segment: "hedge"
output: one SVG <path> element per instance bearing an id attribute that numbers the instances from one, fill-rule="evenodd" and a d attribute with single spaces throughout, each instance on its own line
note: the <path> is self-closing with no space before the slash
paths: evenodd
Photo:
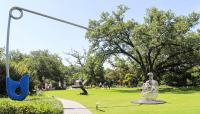
<path id="1" fill-rule="evenodd" d="M 63 110 L 63 107 L 61 103 L 57 100 L 53 98 L 47 97 L 30 97 L 23 101 L 13 101 L 7 98 L 1 98 L 0 101 L 0 114 L 62 114 Z"/>

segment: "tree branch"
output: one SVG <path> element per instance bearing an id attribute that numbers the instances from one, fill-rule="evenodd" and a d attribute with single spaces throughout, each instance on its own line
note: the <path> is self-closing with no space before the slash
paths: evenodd
<path id="1" fill-rule="evenodd" d="M 139 64 L 141 65 L 141 63 L 137 58 L 133 56 L 129 53 L 127 52 L 123 49 L 121 47 L 118 43 L 114 42 L 117 47 L 119 48 L 120 52 L 130 57 L 134 60 Z"/>

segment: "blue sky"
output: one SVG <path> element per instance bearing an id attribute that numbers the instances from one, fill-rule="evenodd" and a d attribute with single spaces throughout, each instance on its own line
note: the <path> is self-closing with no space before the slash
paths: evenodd
<path id="1" fill-rule="evenodd" d="M 200 0 L 138 0 L 0 0 L 0 32 L 1 36 L 0 41 L 0 47 L 5 47 L 5 44 L 8 14 L 9 9 L 13 6 L 18 6 L 29 9 L 39 12 L 62 19 L 86 26 L 88 25 L 89 19 L 98 19 L 101 12 L 106 11 L 110 12 L 116 9 L 117 6 L 121 4 L 127 5 L 130 9 L 126 14 L 127 20 L 132 18 L 141 23 L 143 22 L 143 18 L 145 15 L 145 11 L 147 8 L 156 7 L 163 10 L 168 10 L 170 9 L 178 15 L 186 15 L 193 11 L 200 12 Z M 78 28 L 58 22 L 41 17 L 31 14 L 25 12 L 23 18 L 19 20 L 13 20 L 11 26 L 11 32 L 10 49 L 18 49 L 23 52 L 27 53 L 31 51 L 31 50 L 46 49 L 50 50 L 51 52 L 59 54 L 63 58 L 69 58 L 63 53 L 73 50 L 81 51 L 89 48 L 89 43 L 85 38 L 85 34 L 86 30 Z"/>

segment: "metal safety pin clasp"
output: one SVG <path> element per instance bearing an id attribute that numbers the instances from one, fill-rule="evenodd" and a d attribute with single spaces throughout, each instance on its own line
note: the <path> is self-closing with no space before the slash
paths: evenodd
<path id="1" fill-rule="evenodd" d="M 27 75 L 23 75 L 21 79 L 19 81 L 15 81 L 10 78 L 9 69 L 10 58 L 9 51 L 9 41 L 10 29 L 11 19 L 15 19 L 15 20 L 19 19 L 23 17 L 23 12 L 20 8 L 16 7 L 14 7 L 10 9 L 9 13 L 8 24 L 7 33 L 6 54 L 6 90 L 7 94 L 12 100 L 16 100 L 21 101 L 23 100 L 28 96 L 29 92 L 29 76 Z M 19 11 L 19 16 L 14 16 L 13 13 L 14 9 L 15 10 Z M 21 92 L 17 93 L 16 89 L 20 89 L 20 91 Z"/>
<path id="2" fill-rule="evenodd" d="M 7 33 L 6 50 L 6 87 L 7 93 L 10 98 L 14 100 L 21 100 L 25 99 L 29 92 L 29 76 L 27 75 L 22 76 L 21 80 L 19 81 L 15 81 L 10 78 L 9 69 L 10 56 L 9 53 L 9 41 L 10 29 L 11 19 L 13 19 L 17 20 L 22 18 L 23 16 L 23 12 L 27 12 L 40 16 L 50 19 L 67 24 L 73 26 L 87 30 L 91 31 L 90 30 L 94 31 L 90 28 L 88 28 L 84 26 L 74 23 L 64 20 L 54 17 L 44 14 L 27 9 L 19 7 L 12 7 L 9 12 L 8 24 Z M 20 14 L 17 16 L 13 15 L 13 11 L 18 11 Z M 20 93 L 18 94 L 16 93 L 16 89 L 18 88 L 20 89 Z"/>
<path id="3" fill-rule="evenodd" d="M 19 80 L 21 81 L 15 81 L 10 78 L 11 77 L 6 77 L 6 90 L 9 97 L 13 100 L 17 100 L 21 101 L 23 100 L 28 96 L 29 92 L 29 76 L 27 75 L 23 75 L 21 79 Z M 18 94 L 17 95 L 16 90 L 19 88 L 20 89 L 20 93 Z"/>

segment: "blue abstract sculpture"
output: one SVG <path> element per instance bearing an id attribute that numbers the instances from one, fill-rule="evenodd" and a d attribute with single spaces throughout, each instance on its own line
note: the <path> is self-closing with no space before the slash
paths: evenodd
<path id="1" fill-rule="evenodd" d="M 19 80 L 21 81 L 15 81 L 10 78 L 9 69 L 10 60 L 9 49 L 9 43 L 10 27 L 12 17 L 14 19 L 20 19 L 23 15 L 23 14 L 22 10 L 18 10 L 20 11 L 20 16 L 18 17 L 16 17 L 12 15 L 12 11 L 16 9 L 12 8 L 11 9 L 9 13 L 8 24 L 7 33 L 6 50 L 6 88 L 7 94 L 12 100 L 16 100 L 21 101 L 25 99 L 29 92 L 29 76 L 27 75 L 21 76 L 23 77 Z M 19 89 L 20 89 L 20 93 L 18 95 L 16 91 L 18 89 Z"/>
<path id="2" fill-rule="evenodd" d="M 31 13 L 36 15 L 41 16 L 57 21 L 74 26 L 84 29 L 88 30 L 92 30 L 92 29 L 85 27 L 81 25 L 80 25 L 67 21 L 57 18 L 53 17 L 40 13 L 26 9 L 19 7 L 12 7 L 9 12 L 8 24 L 7 31 L 6 51 L 6 90 L 9 97 L 13 100 L 17 100 L 21 101 L 25 99 L 29 92 L 29 76 L 27 75 L 21 76 L 23 77 L 19 80 L 21 81 L 15 81 L 10 78 L 9 69 L 10 60 L 9 49 L 9 41 L 10 29 L 11 19 L 16 19 L 14 20 L 21 19 L 23 16 L 23 11 Z M 17 16 L 13 15 L 12 13 L 14 10 L 19 11 L 19 15 Z M 20 89 L 20 93 L 18 95 L 16 91 L 18 89 L 19 89 Z"/>
<path id="3" fill-rule="evenodd" d="M 18 100 L 20 101 L 24 100 L 29 93 L 29 77 L 28 75 L 24 75 L 20 80 L 19 82 L 17 81 L 12 80 L 10 77 L 6 77 L 6 90 L 9 97 L 14 100 Z M 16 91 L 19 87 L 20 91 L 19 95 L 18 93 L 17 95 Z"/>

